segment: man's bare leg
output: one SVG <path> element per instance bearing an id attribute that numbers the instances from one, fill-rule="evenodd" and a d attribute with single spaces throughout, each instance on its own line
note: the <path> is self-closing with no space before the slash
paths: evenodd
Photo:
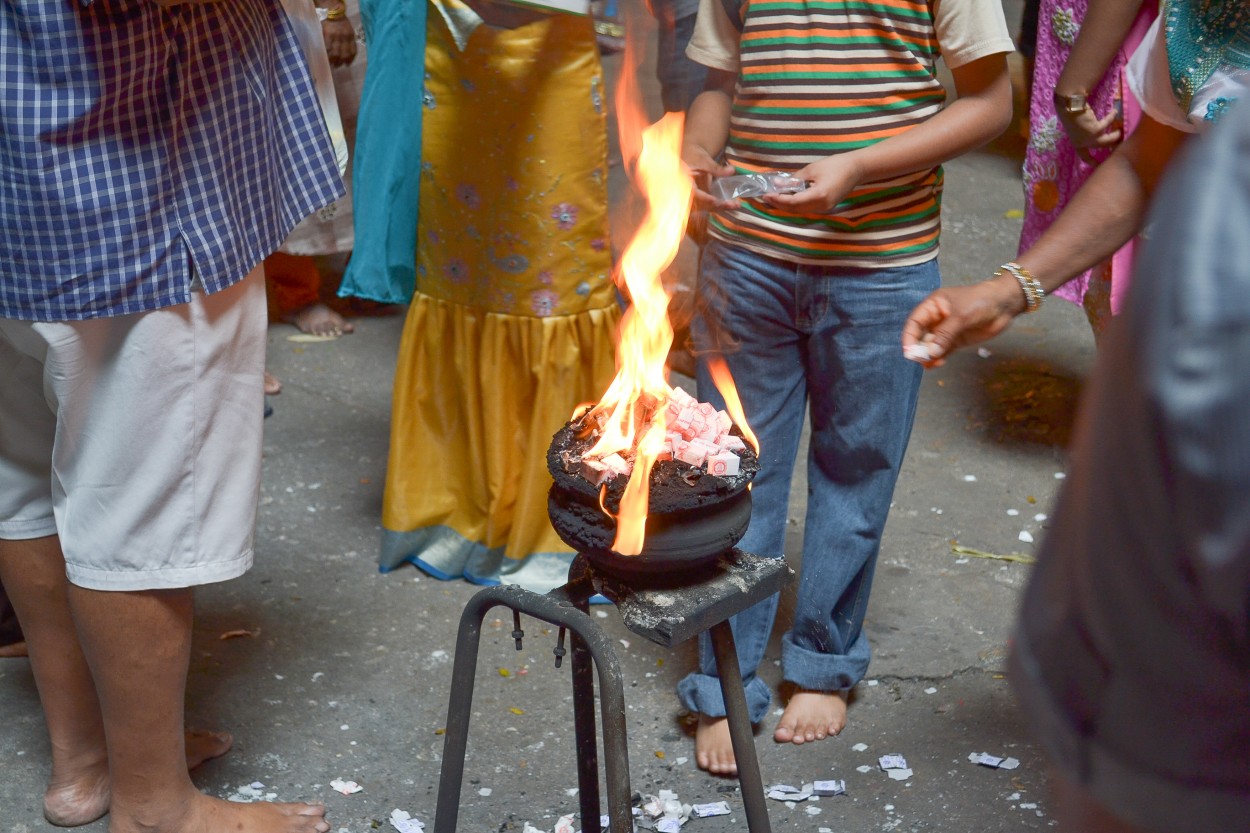
<path id="1" fill-rule="evenodd" d="M 304 804 L 237 804 L 210 797 L 197 790 L 187 774 L 183 730 L 185 689 L 192 633 L 193 594 L 190 589 L 127 592 L 90 590 L 70 585 L 68 598 L 82 647 L 96 684 L 109 754 L 112 794 L 110 833 L 217 833 L 227 830 L 237 833 L 324 833 L 330 829 L 321 806 Z"/>
<path id="2" fill-rule="evenodd" d="M 797 745 L 820 740 L 837 735 L 846 725 L 848 693 L 844 691 L 824 692 L 798 689 L 790 698 L 774 732 L 774 741 L 781 743 L 792 743 Z"/>
<path id="3" fill-rule="evenodd" d="M 714 775 L 737 776 L 737 767 L 727 717 L 710 717 L 700 714 L 696 730 L 695 740 L 696 762 L 700 768 Z"/>
<path id="4" fill-rule="evenodd" d="M 64 562 L 56 536 L 26 540 L 0 540 L 0 575 L 23 627 L 35 682 L 40 695 L 51 745 L 52 767 L 44 802 L 45 817 L 54 824 L 68 826 L 84 825 L 104 815 L 109 809 L 109 774 L 104 731 L 94 685 L 78 642 L 77 633 L 68 606 Z"/>

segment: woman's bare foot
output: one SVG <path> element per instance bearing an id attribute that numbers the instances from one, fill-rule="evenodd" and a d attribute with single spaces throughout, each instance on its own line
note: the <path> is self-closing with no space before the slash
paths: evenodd
<path id="1" fill-rule="evenodd" d="M 287 320 L 302 332 L 313 335 L 322 336 L 337 336 L 355 331 L 354 326 L 342 316 L 324 304 L 319 302 L 304 307 L 288 316 Z"/>
<path id="2" fill-rule="evenodd" d="M 264 371 L 264 393 L 267 395 L 276 395 L 282 392 L 282 383 L 277 377 L 267 371 Z"/>
<path id="3" fill-rule="evenodd" d="M 696 764 L 702 769 L 714 775 L 734 776 L 738 773 L 727 717 L 710 717 L 700 714 L 695 735 Z"/>
<path id="4" fill-rule="evenodd" d="M 837 735 L 845 727 L 847 711 L 847 691 L 823 692 L 799 689 L 790 698 L 774 732 L 775 742 L 800 744 L 820 740 Z"/>
<path id="5" fill-rule="evenodd" d="M 209 760 L 225 755 L 231 748 L 233 743 L 233 736 L 227 732 L 213 732 L 205 730 L 194 730 L 188 729 L 185 733 L 185 752 L 188 771 L 193 770 Z"/>
<path id="6" fill-rule="evenodd" d="M 109 833 L 145 833 L 156 830 L 166 833 L 220 833 L 225 830 L 234 833 L 327 833 L 331 827 L 324 817 L 325 806 L 299 803 L 233 803 L 193 791 L 186 799 L 157 807 L 147 804 L 140 818 L 115 811 L 110 821 Z"/>

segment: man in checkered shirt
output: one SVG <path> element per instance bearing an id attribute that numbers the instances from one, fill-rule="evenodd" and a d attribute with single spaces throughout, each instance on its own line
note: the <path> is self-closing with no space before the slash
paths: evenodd
<path id="1" fill-rule="evenodd" d="M 305 804 L 230 804 L 199 793 L 186 769 L 229 748 L 229 735 L 184 734 L 184 697 L 192 628 L 193 586 L 237 577 L 250 567 L 259 482 L 266 314 L 261 262 L 300 219 L 332 201 L 342 190 L 328 137 L 296 39 L 278 0 L 6 0 L 0 4 L 0 474 L 0 575 L 21 619 L 54 751 L 44 814 L 56 825 L 80 825 L 111 811 L 110 833 L 238 830 L 247 833 L 304 833 L 329 830 L 322 806 Z"/>

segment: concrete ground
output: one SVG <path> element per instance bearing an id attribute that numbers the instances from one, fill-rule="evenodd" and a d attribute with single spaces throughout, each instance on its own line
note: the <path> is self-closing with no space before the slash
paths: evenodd
<path id="1" fill-rule="evenodd" d="M 403 318 L 357 318 L 357 333 L 329 343 L 298 343 L 290 326 L 271 327 L 269 366 L 286 384 L 267 427 L 256 566 L 245 578 L 201 589 L 187 704 L 190 724 L 233 731 L 234 751 L 196 771 L 196 784 L 213 795 L 247 800 L 255 794 L 326 803 L 334 832 L 358 833 L 385 828 L 395 808 L 432 823 L 449 695 L 457 617 L 477 588 L 462 582 L 440 582 L 409 568 L 379 575 L 376 562 L 394 360 Z M 846 731 L 838 738 L 800 747 L 773 743 L 769 721 L 755 739 L 765 784 L 846 779 L 845 797 L 768 805 L 774 831 L 1036 831 L 1053 825 L 1046 766 L 1021 724 L 1004 676 L 1005 649 L 1028 564 L 954 552 L 953 543 L 996 556 L 1034 552 L 1061 479 L 1078 395 L 1093 356 L 1092 339 L 1079 309 L 1053 301 L 979 353 L 966 350 L 926 377 L 917 422 L 887 528 L 866 626 L 876 654 L 868 678 L 856 688 Z M 552 830 L 558 817 L 578 810 L 568 665 L 552 668 L 553 630 L 529 619 L 524 650 L 516 652 L 501 608 L 489 618 L 479 665 L 459 830 L 472 831 Z M 708 776 L 695 767 L 688 725 L 672 691 L 693 660 L 691 645 L 667 651 L 627 632 L 610 606 L 595 611 L 617 644 L 625 675 L 632 787 L 645 795 L 671 789 L 686 804 L 727 800 L 731 816 L 690 819 L 687 833 L 715 833 L 746 828 L 734 781 Z M 948 164 L 942 266 L 947 283 L 976 281 L 1014 253 L 1020 225 L 1019 138 L 1012 133 L 991 147 Z M 52 831 L 40 816 L 49 746 L 26 660 L 1 660 L 0 832 Z M 793 493 L 791 553 L 798 553 L 805 493 L 801 470 Z M 903 754 L 914 775 L 894 781 L 875 766 L 879 755 Z M 967 761 L 973 751 L 1016 757 L 1018 770 L 987 769 Z M 344 796 L 329 786 L 334 778 L 357 781 L 363 791 Z M 776 640 L 763 675 L 778 680 Z M 108 830 L 104 819 L 81 829 L 94 833 Z"/>

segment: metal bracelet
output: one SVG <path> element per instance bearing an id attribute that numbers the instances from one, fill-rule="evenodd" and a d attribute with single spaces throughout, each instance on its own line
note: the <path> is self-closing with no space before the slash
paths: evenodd
<path id="1" fill-rule="evenodd" d="M 1045 296 L 1045 290 L 1037 279 L 1025 268 L 1014 262 L 1004 263 L 995 273 L 996 276 L 1005 273 L 1011 274 L 1017 281 L 1025 297 L 1026 304 L 1025 313 L 1031 313 L 1039 309 Z"/>

